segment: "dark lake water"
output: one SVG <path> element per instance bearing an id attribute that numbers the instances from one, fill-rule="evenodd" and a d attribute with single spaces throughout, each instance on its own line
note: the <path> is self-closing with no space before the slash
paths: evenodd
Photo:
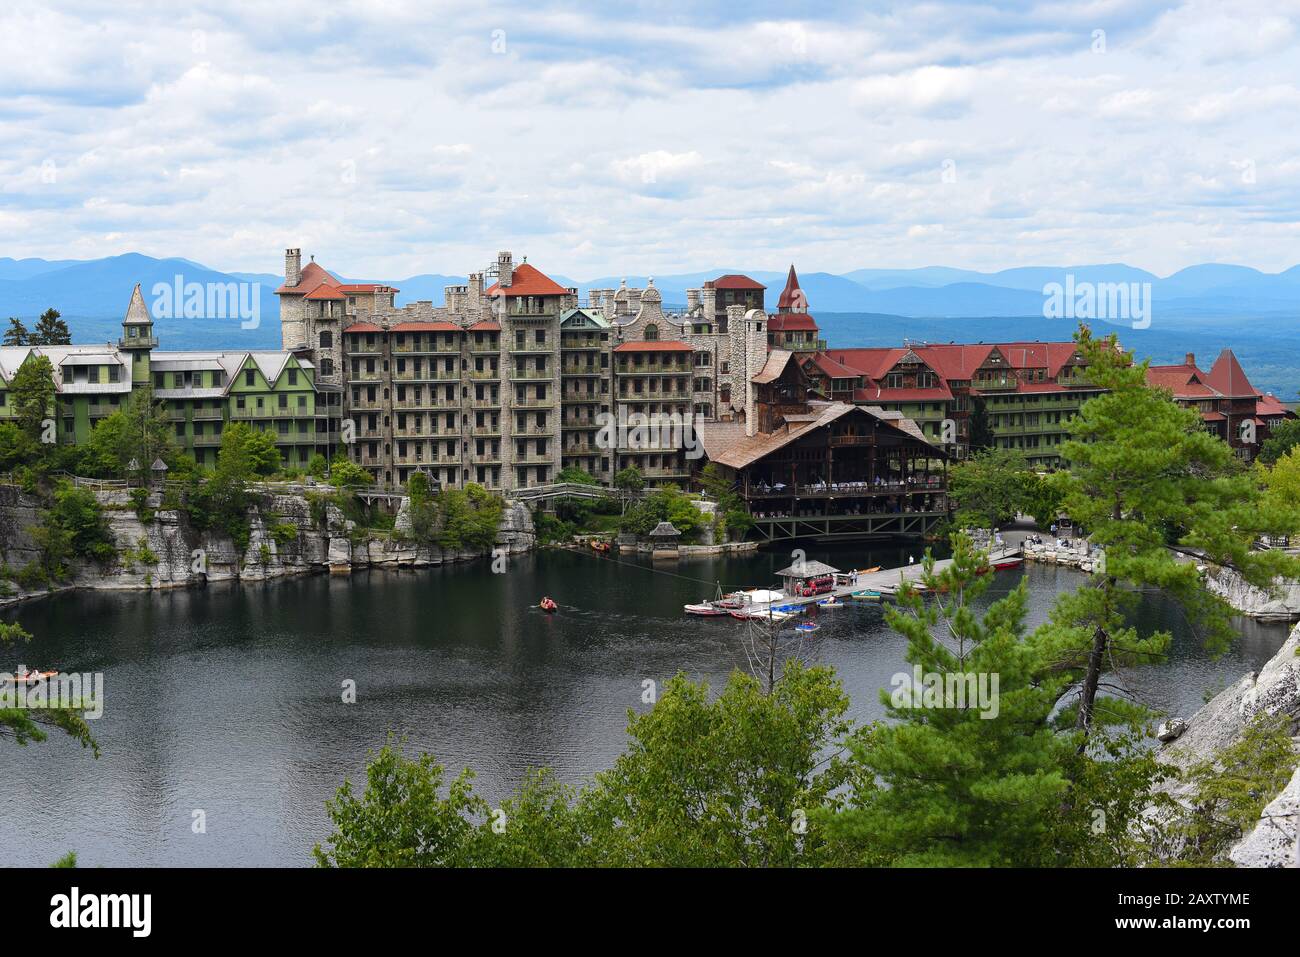
<path id="1" fill-rule="evenodd" d="M 390 729 L 408 737 L 408 750 L 427 750 L 452 770 L 472 766 L 484 797 L 499 799 L 529 766 L 549 765 L 572 784 L 609 765 L 625 745 L 626 711 L 640 709 L 643 680 L 663 681 L 679 671 L 720 684 L 732 669 L 747 667 L 739 621 L 687 619 L 680 606 L 712 595 L 716 579 L 726 587 L 766 584 L 791 558 L 784 550 L 745 558 L 658 564 L 564 552 L 515 558 L 505 574 L 493 575 L 486 564 L 443 569 L 374 572 L 152 594 L 79 592 L 28 604 L 5 613 L 37 636 L 30 646 L 10 654 L 32 666 L 105 673 L 105 714 L 92 726 L 104 752 L 99 761 L 63 736 L 23 748 L 0 741 L 5 796 L 0 805 L 0 862 L 41 867 L 75 848 L 83 865 L 306 865 L 311 846 L 329 833 L 323 804 L 345 778 L 362 779 L 368 750 L 381 747 Z M 1241 640 L 1218 662 L 1199 649 L 1176 605 L 1149 597 L 1142 616 L 1176 632 L 1171 661 L 1126 672 L 1125 681 L 1155 707 L 1186 715 L 1201 705 L 1203 695 L 1262 665 L 1285 640 L 1287 627 L 1240 621 Z M 820 614 L 819 657 L 836 668 L 862 721 L 882 715 L 877 692 L 903 667 L 905 642 L 885 626 L 878 606 L 858 606 Z M 845 568 L 905 562 L 916 548 L 808 547 L 808 556 Z M 1042 621 L 1056 592 L 1078 585 L 1079 572 L 1031 565 L 1031 624 Z M 1015 585 L 1022 571 L 999 572 L 988 601 Z M 544 593 L 557 598 L 561 612 L 549 617 L 533 607 Z M 342 682 L 356 681 L 357 703 L 342 703 Z M 206 812 L 206 834 L 192 833 L 194 810 Z"/>

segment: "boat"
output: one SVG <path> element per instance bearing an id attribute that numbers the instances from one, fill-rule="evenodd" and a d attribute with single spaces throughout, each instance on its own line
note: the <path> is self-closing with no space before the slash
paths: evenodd
<path id="1" fill-rule="evenodd" d="M 36 671 L 29 671 L 23 674 L 7 675 L 3 676 L 4 680 L 13 682 L 16 684 L 33 684 L 42 680 L 55 676 L 59 673 L 55 670 L 42 672 Z"/>
<path id="2" fill-rule="evenodd" d="M 610 543 L 597 540 L 592 540 L 590 543 L 592 550 L 601 553 L 608 553 L 611 549 Z"/>
<path id="3" fill-rule="evenodd" d="M 697 604 L 685 604 L 684 609 L 687 614 L 705 617 L 717 617 L 726 616 L 728 613 L 726 609 L 716 606 L 711 602 L 702 602 Z"/>
<path id="4" fill-rule="evenodd" d="M 1019 556 L 1015 556 L 997 560 L 992 562 L 992 566 L 994 570 L 1002 570 L 1020 567 L 1023 563 L 1023 558 Z"/>
<path id="5" fill-rule="evenodd" d="M 739 620 L 755 620 L 763 622 L 770 621 L 784 621 L 795 616 L 791 613 L 773 609 L 736 609 L 729 612 L 730 616 Z"/>
<path id="6" fill-rule="evenodd" d="M 834 596 L 815 604 L 822 608 L 839 608 L 847 606 L 847 602 Z"/>
<path id="7" fill-rule="evenodd" d="M 546 597 L 541 600 L 538 607 L 543 611 L 549 614 L 555 612 L 558 607 L 554 601 L 548 597 Z"/>
<path id="8" fill-rule="evenodd" d="M 796 625 L 795 629 L 800 632 L 805 633 L 812 633 L 820 629 L 817 624 L 810 622 L 805 622 Z"/>
<path id="9" fill-rule="evenodd" d="M 853 592 L 848 597 L 854 600 L 861 601 L 869 601 L 873 602 L 881 600 L 881 592 L 873 590 L 862 590 Z"/>

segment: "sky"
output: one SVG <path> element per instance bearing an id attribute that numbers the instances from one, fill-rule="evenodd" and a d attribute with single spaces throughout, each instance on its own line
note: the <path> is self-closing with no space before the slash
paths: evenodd
<path id="1" fill-rule="evenodd" d="M 501 249 L 570 279 L 735 267 L 829 272 L 936 265 L 988 270 L 1020 265 L 1125 262 L 1163 275 L 1199 262 L 1236 262 L 1275 272 L 1300 262 L 1300 0 L 1209 2 L 776 2 L 511 3 L 371 2 L 5 2 L 0 25 L 0 256 L 84 259 L 127 252 L 186 257 L 220 269 L 280 272 L 287 245 L 347 276 L 456 275 L 483 268 Z"/>

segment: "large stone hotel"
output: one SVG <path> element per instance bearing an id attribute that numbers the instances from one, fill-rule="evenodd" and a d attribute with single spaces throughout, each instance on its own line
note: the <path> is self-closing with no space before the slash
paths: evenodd
<path id="1" fill-rule="evenodd" d="M 314 454 L 332 455 L 341 445 L 383 485 L 399 485 L 420 470 L 447 488 L 474 482 L 501 492 L 549 483 L 570 466 L 608 483 L 622 469 L 635 465 L 650 484 L 682 483 L 707 459 L 734 470 L 737 482 L 764 485 L 774 514 L 801 510 L 837 477 L 860 486 L 849 448 L 866 444 L 882 454 L 861 467 L 882 482 L 901 472 L 896 457 L 905 454 L 908 471 L 966 455 L 973 441 L 1023 450 L 1030 463 L 1055 468 L 1072 417 L 1097 390 L 1073 342 L 942 344 L 907 342 L 893 348 L 835 348 L 823 340 L 793 266 L 771 314 L 762 284 L 744 275 L 723 275 L 685 292 L 686 302 L 667 309 L 652 279 L 643 288 L 591 289 L 586 300 L 507 251 L 463 285 L 446 287 L 442 305 L 423 300 L 396 306 L 396 287 L 345 282 L 288 248 L 280 296 L 281 350 L 163 352 L 139 286 L 132 293 L 116 345 L 0 346 L 0 422 L 16 414 L 7 392 L 19 368 L 36 354 L 51 359 L 57 393 L 54 414 L 60 441 L 79 443 L 135 389 L 148 383 L 174 428 L 176 444 L 203 466 L 214 465 L 226 425 L 240 420 L 274 433 L 285 469 L 304 469 Z M 1225 348 L 1206 372 L 1189 353 L 1182 363 L 1149 368 L 1149 380 L 1200 413 L 1204 425 L 1250 460 L 1273 426 L 1294 414 L 1275 397 L 1255 390 L 1234 354 Z M 688 418 L 692 431 L 649 435 L 635 423 Z M 941 506 L 927 470 L 925 496 L 908 506 L 933 511 Z"/>

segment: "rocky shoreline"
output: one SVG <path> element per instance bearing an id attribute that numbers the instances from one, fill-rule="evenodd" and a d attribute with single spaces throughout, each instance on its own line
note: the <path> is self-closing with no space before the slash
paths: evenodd
<path id="1" fill-rule="evenodd" d="M 149 590 L 188 587 L 223 581 L 255 582 L 316 572 L 348 573 L 361 567 L 426 567 L 484 558 L 486 552 L 446 550 L 408 538 L 409 519 L 402 525 L 409 501 L 402 501 L 393 535 L 358 528 L 332 503 L 326 503 L 319 521 L 313 518 L 312 504 L 304 494 L 274 494 L 267 497 L 262 509 L 251 513 L 249 546 L 240 552 L 228 536 L 213 531 L 195 532 L 178 511 L 161 509 L 161 496 L 154 492 L 145 506 L 152 511 L 147 520 L 138 516 L 126 490 L 96 491 L 117 550 L 117 559 L 105 565 L 80 559 L 73 566 L 68 581 L 53 586 L 29 589 L 12 582 L 8 593 L 0 597 L 0 606 L 71 589 L 112 590 Z M 19 568 L 40 558 L 40 551 L 29 531 L 39 522 L 41 501 L 13 486 L 0 486 L 0 554 L 9 568 Z M 506 505 L 494 548 L 511 555 L 530 551 L 536 542 L 532 519 L 526 505 Z M 292 526 L 294 533 L 289 539 L 284 531 Z"/>

